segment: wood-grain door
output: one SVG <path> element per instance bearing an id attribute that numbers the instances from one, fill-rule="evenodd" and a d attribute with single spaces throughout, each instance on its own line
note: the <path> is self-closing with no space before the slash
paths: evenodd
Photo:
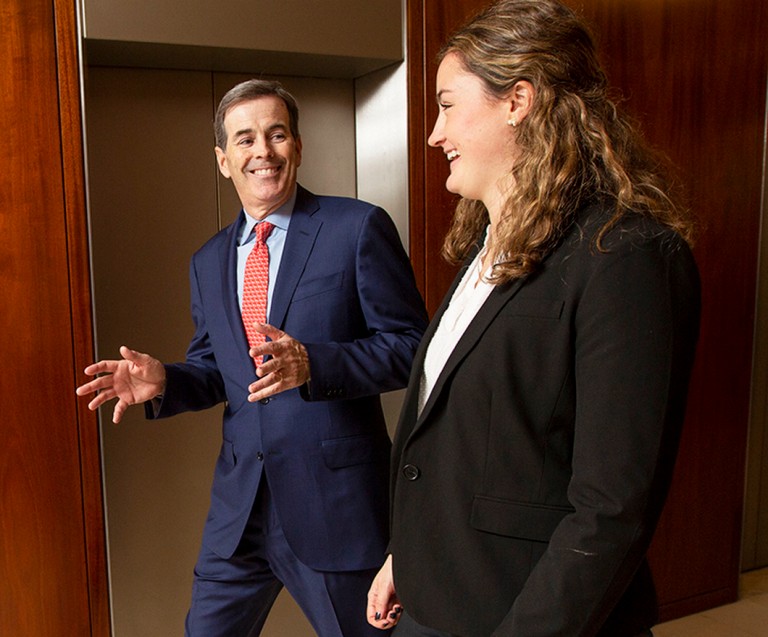
<path id="1" fill-rule="evenodd" d="M 79 372 L 92 357 L 92 341 L 76 37 L 75 4 L 73 0 L 4 0 L 0 6 L 0 117 L 4 138 L 0 193 L 0 296 L 0 356 L 4 366 L 0 379 L 0 635 L 62 637 L 109 634 L 109 626 L 97 420 L 73 394 Z"/>
<path id="2" fill-rule="evenodd" d="M 758 245 L 761 199 L 767 60 L 768 9 L 764 0 L 622 0 L 570 0 L 593 24 L 611 82 L 626 98 L 625 107 L 642 121 L 647 136 L 677 164 L 702 230 L 695 252 L 703 280 L 702 330 L 690 395 L 687 421 L 671 494 L 650 553 L 665 620 L 733 600 L 737 594 Z M 448 169 L 441 153 L 425 145 L 437 112 L 434 99 L 435 57 L 448 32 L 486 3 L 482 0 L 409 0 L 407 7 L 409 82 L 411 252 L 417 277 L 430 311 L 435 310 L 455 273 L 438 255 L 453 207 L 453 197 L 443 189 Z"/>

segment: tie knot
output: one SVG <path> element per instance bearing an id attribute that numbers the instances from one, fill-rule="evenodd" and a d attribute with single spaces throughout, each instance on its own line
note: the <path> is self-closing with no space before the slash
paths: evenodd
<path id="1" fill-rule="evenodd" d="M 275 226 L 269 222 L 264 221 L 257 224 L 255 228 L 257 242 L 265 242 L 267 238 Z"/>

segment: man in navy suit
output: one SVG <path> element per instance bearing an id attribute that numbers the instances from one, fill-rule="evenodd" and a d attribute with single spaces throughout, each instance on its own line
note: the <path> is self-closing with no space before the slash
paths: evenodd
<path id="1" fill-rule="evenodd" d="M 112 421 L 118 422 L 128 405 L 145 403 L 148 418 L 160 418 L 225 402 L 222 448 L 214 473 L 210 509 L 195 570 L 191 607 L 186 620 L 186 635 L 205 637 L 258 636 L 279 590 L 285 585 L 321 637 L 381 636 L 365 619 L 367 589 L 384 558 L 387 540 L 389 441 L 378 394 L 404 386 L 428 317 L 392 220 L 381 208 L 353 199 L 315 196 L 296 183 L 302 148 L 295 100 L 278 83 L 252 79 L 231 89 L 221 101 L 216 117 L 216 158 L 221 173 L 232 180 L 244 207 L 237 220 L 210 239 L 193 257 L 190 269 L 192 312 L 196 328 L 184 362 L 166 366 L 152 356 L 121 347 L 121 360 L 101 361 L 86 368 L 85 374 L 99 377 L 77 388 L 80 395 L 98 392 L 88 406 L 93 409 L 116 397 Z M 253 229 L 267 218 L 274 227 L 269 235 L 268 322 L 254 326 L 268 341 L 249 348 L 241 312 L 246 260 L 255 242 Z"/>

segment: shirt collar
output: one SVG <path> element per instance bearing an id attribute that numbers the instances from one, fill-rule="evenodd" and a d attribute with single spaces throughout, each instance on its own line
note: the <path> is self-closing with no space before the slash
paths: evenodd
<path id="1" fill-rule="evenodd" d="M 297 188 L 295 185 L 293 191 L 287 201 L 261 221 L 269 221 L 277 228 L 287 232 L 297 197 Z M 248 241 L 255 225 L 260 222 L 243 211 L 245 221 L 238 245 L 242 245 Z"/>

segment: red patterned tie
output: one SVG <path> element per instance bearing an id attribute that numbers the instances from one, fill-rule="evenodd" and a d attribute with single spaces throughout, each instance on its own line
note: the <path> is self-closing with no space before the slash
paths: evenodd
<path id="1" fill-rule="evenodd" d="M 242 306 L 242 319 L 250 348 L 265 343 L 265 336 L 257 332 L 253 326 L 254 322 L 266 323 L 267 296 L 269 277 L 269 252 L 265 241 L 275 226 L 268 222 L 262 222 L 255 225 L 256 239 L 254 245 L 246 260 Z M 262 356 L 255 358 L 256 366 L 262 363 Z"/>

